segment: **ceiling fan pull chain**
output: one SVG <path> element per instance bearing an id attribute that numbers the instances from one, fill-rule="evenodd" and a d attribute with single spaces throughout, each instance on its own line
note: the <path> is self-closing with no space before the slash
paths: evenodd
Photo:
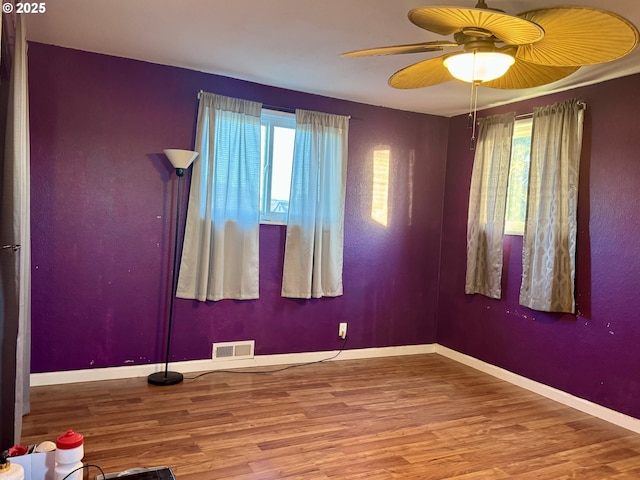
<path id="1" fill-rule="evenodd" d="M 472 97 L 474 98 L 473 107 L 473 123 L 470 150 L 475 150 L 476 142 L 476 135 L 477 117 L 477 108 L 478 90 L 481 82 L 472 82 Z M 474 93 L 475 90 L 475 95 Z"/>
<path id="2" fill-rule="evenodd" d="M 475 150 L 476 142 L 477 111 L 478 90 L 481 82 L 476 79 L 476 49 L 473 52 L 473 59 L 471 81 L 471 90 L 470 109 L 469 118 L 472 123 L 472 134 L 471 139 L 470 150 Z"/>
<path id="3" fill-rule="evenodd" d="M 473 127 L 473 89 L 474 91 L 473 83 L 471 83 L 470 98 L 469 106 L 468 123 L 467 128 L 470 129 Z"/>
<path id="4" fill-rule="evenodd" d="M 476 65 L 475 64 L 476 57 L 475 56 L 475 52 L 474 50 L 472 69 L 472 77 L 470 95 L 469 111 L 468 120 L 468 127 L 469 129 L 473 128 L 473 136 L 475 132 L 475 121 L 474 94 L 475 72 Z M 477 105 L 477 99 L 476 102 Z"/>

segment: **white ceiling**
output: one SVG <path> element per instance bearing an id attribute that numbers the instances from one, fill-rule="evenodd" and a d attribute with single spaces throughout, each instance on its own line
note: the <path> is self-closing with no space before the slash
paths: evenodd
<path id="1" fill-rule="evenodd" d="M 27 14 L 27 37 L 33 41 L 208 72 L 280 87 L 404 110 L 448 116 L 466 113 L 469 101 L 469 85 L 456 81 L 433 87 L 411 90 L 396 90 L 387 85 L 388 77 L 405 66 L 442 53 L 430 53 L 344 59 L 338 56 L 343 52 L 363 48 L 444 39 L 412 24 L 407 18 L 407 12 L 414 7 L 432 5 L 474 7 L 477 0 L 133 0 L 48 0 L 45 14 Z M 478 100 L 480 109 L 640 72 L 640 48 L 623 59 L 593 67 L 584 67 L 564 80 L 536 89 L 505 91 L 481 88 Z M 604 8 L 623 16 L 640 27 L 640 0 L 578 0 L 570 4 Z M 487 0 L 488 6 L 516 14 L 532 9 L 566 4 L 563 0 Z"/>

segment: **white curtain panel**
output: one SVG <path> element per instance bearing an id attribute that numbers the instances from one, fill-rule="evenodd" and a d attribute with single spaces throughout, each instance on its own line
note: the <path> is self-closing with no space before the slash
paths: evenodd
<path id="1" fill-rule="evenodd" d="M 260 188 L 260 148 L 261 104 L 203 92 L 200 97 L 195 148 L 200 154 L 193 167 L 184 242 L 177 288 L 177 297 L 195 299 L 199 301 L 229 299 L 255 299 L 259 297 L 259 210 Z"/>
<path id="2" fill-rule="evenodd" d="M 584 113 L 582 101 L 570 100 L 555 105 L 534 109 L 527 213 L 523 243 L 523 271 L 520 295 L 520 304 L 536 310 L 574 313 L 575 261 L 577 222 L 577 200 Z"/>
<path id="3" fill-rule="evenodd" d="M 344 213 L 346 183 L 349 117 L 301 110 L 297 110 L 292 179 L 285 248 L 282 289 L 281 296 L 292 298 L 319 298 L 325 296 L 335 297 L 343 294 L 342 270 L 343 265 Z"/>
<path id="4" fill-rule="evenodd" d="M 501 298 L 501 283 L 503 260 L 503 245 L 504 223 L 513 131 L 515 117 L 514 113 L 488 117 L 480 120 L 470 189 L 467 231 L 467 262 L 465 288 L 466 295 L 478 293 L 493 298 Z"/>

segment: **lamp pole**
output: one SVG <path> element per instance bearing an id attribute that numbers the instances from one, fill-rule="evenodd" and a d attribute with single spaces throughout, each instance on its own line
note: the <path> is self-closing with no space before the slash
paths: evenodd
<path id="1" fill-rule="evenodd" d="M 165 150 L 165 153 L 175 168 L 178 179 L 174 235 L 172 276 L 169 313 L 164 371 L 156 372 L 148 376 L 148 383 L 153 385 L 164 386 L 173 385 L 183 382 L 183 377 L 182 373 L 168 370 L 171 340 L 171 335 L 173 320 L 177 278 L 176 272 L 179 234 L 182 178 L 186 170 L 199 153 L 185 150 Z"/>

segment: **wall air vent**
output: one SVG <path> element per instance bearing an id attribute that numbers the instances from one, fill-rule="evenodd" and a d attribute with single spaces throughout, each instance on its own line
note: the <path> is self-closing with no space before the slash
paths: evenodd
<path id="1" fill-rule="evenodd" d="M 237 360 L 244 359 L 250 359 L 254 358 L 254 354 L 255 340 L 248 340 L 250 341 L 226 342 L 214 343 L 213 345 L 212 360 L 217 361 Z"/>

